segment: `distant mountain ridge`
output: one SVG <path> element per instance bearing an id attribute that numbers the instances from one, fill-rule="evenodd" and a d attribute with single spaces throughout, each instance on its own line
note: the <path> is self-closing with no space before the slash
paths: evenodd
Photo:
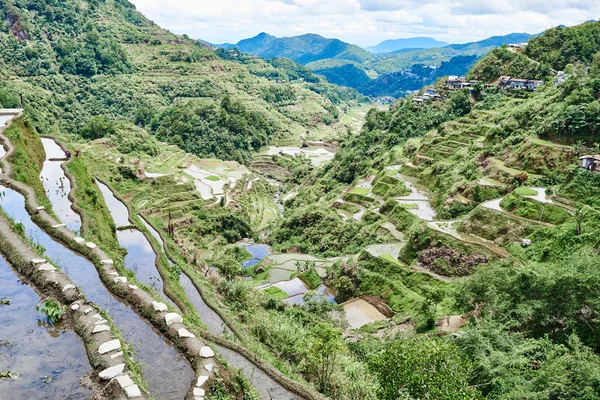
<path id="1" fill-rule="evenodd" d="M 365 95 L 375 97 L 400 97 L 431 83 L 445 75 L 464 75 L 481 58 L 493 49 L 504 44 L 528 42 L 532 38 L 539 36 L 526 33 L 513 33 L 501 36 L 494 36 L 483 40 L 461 44 L 449 44 L 427 37 L 419 37 L 386 41 L 368 49 L 377 53 L 371 53 L 355 45 L 348 44 L 336 39 L 330 39 L 314 34 L 280 38 L 262 32 L 253 38 L 245 39 L 235 44 L 212 45 L 227 49 L 238 48 L 241 52 L 248 53 L 267 59 L 278 58 L 288 58 L 305 65 L 317 74 L 324 76 L 330 83 L 353 88 Z M 412 48 L 406 46 L 417 46 Z"/>
<path id="2" fill-rule="evenodd" d="M 375 46 L 368 47 L 365 49 L 375 54 L 382 53 L 390 53 L 407 49 L 425 49 L 443 47 L 448 46 L 449 43 L 436 40 L 429 37 L 412 37 L 414 38 L 409 38 L 386 40 Z"/>
<path id="3" fill-rule="evenodd" d="M 266 33 L 261 33 L 254 37 L 242 40 L 235 45 L 228 44 L 214 45 L 214 46 L 228 49 L 236 46 L 240 51 L 268 59 L 275 57 L 281 58 L 282 57 L 289 58 L 299 63 L 303 64 L 324 59 L 340 59 L 362 63 L 372 57 L 371 53 L 357 46 L 343 42 L 338 39 L 334 39 L 326 38 L 316 34 L 306 34 L 298 36 L 278 38 Z"/>
<path id="4" fill-rule="evenodd" d="M 452 44 L 447 46 L 456 50 L 462 50 L 475 47 L 480 48 L 492 47 L 496 47 L 500 46 L 504 44 L 519 43 L 526 43 L 532 38 L 537 36 L 536 34 L 522 33 L 513 33 L 505 35 L 499 36 L 494 36 L 480 41 L 461 44 Z"/>

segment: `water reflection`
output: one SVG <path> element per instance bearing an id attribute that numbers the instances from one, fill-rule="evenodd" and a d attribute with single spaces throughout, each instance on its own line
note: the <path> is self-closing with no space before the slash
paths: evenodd
<path id="1" fill-rule="evenodd" d="M 65 329 L 59 324 L 55 325 L 49 324 L 35 308 L 38 303 L 42 301 L 32 288 L 22 283 L 4 259 L 0 256 L 0 298 L 10 300 L 10 305 L 0 305 L 0 318 L 2 325 L 0 332 L 0 371 L 10 370 L 18 374 L 17 380 L 0 380 L 0 399 L 41 399 L 50 398 L 89 399 L 92 392 L 80 384 L 80 378 L 91 372 L 84 346 L 75 333 Z"/>
<path id="2" fill-rule="evenodd" d="M 121 331 L 126 342 L 132 344 L 137 354 L 141 367 L 143 376 L 149 387 L 151 393 L 155 399 L 178 400 L 183 399 L 194 377 L 194 373 L 186 359 L 161 336 L 134 311 L 127 305 L 121 302 L 108 291 L 100 279 L 94 265 L 86 259 L 76 254 L 54 240 L 33 223 L 25 208 L 23 196 L 12 190 L 0 186 L 0 192 L 4 193 L 0 198 L 0 207 L 16 222 L 22 223 L 24 230 L 29 237 L 34 239 L 46 249 L 46 256 L 53 260 L 69 276 L 76 286 L 80 288 L 88 301 L 92 301 L 98 306 L 108 312 Z M 45 398 L 32 396 L 22 398 Z M 58 354 L 56 360 L 63 356 Z"/>
<path id="3" fill-rule="evenodd" d="M 65 154 L 62 149 L 58 146 L 54 140 L 46 138 L 42 138 L 42 142 L 46 155 L 46 161 L 44 162 L 40 177 L 45 190 L 46 194 L 52 205 L 52 209 L 61 222 L 66 224 L 68 229 L 76 232 L 80 230 L 81 226 L 81 220 L 79 215 L 71 208 L 72 204 L 68 196 L 71 191 L 71 184 L 69 180 L 66 176 L 61 166 L 64 161 L 50 161 L 50 159 L 65 159 Z"/>

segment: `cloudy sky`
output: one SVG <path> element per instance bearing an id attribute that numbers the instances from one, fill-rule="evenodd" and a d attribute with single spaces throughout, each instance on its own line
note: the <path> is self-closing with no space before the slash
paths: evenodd
<path id="1" fill-rule="evenodd" d="M 587 20 L 600 18 L 600 0 L 594 0 L 176 0 L 131 0 L 141 12 L 161 26 L 174 32 L 214 43 L 236 43 L 240 40 L 264 32 L 279 36 L 290 36 L 307 33 L 317 33 L 327 37 L 332 37 L 363 46 L 374 45 L 385 39 L 426 36 L 453 43 L 462 43 L 514 32 L 537 33 L 559 24 L 570 25 L 578 24 Z"/>

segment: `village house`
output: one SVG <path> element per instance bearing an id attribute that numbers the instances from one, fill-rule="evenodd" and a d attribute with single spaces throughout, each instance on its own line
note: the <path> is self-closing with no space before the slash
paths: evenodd
<path id="1" fill-rule="evenodd" d="M 520 43 L 518 44 L 508 44 L 508 49 L 511 50 L 515 51 L 516 50 L 522 50 L 529 44 L 527 43 Z"/>
<path id="2" fill-rule="evenodd" d="M 422 103 L 425 101 L 437 101 L 442 99 L 442 96 L 439 95 L 436 90 L 431 89 L 427 89 L 422 96 L 417 96 L 413 97 L 413 102 L 416 103 Z"/>
<path id="3" fill-rule="evenodd" d="M 544 82 L 541 80 L 527 80 L 525 84 L 526 89 L 529 90 L 535 90 L 543 85 Z"/>
<path id="4" fill-rule="evenodd" d="M 502 89 L 523 89 L 533 91 L 542 86 L 544 82 L 541 80 L 535 80 L 527 79 L 515 78 L 508 76 L 501 76 L 498 81 L 498 86 Z"/>
<path id="5" fill-rule="evenodd" d="M 448 76 L 448 77 L 444 84 L 447 88 L 454 89 L 461 89 L 464 87 L 462 86 L 466 84 L 466 78 L 464 77 L 452 76 Z"/>
<path id="6" fill-rule="evenodd" d="M 449 76 L 443 85 L 447 88 L 455 90 L 459 90 L 468 88 L 477 83 L 478 81 L 475 80 L 467 81 L 465 77 L 453 76 Z"/>
<path id="7" fill-rule="evenodd" d="M 569 77 L 564 71 L 558 71 L 557 74 L 557 76 L 554 82 L 555 86 L 558 86 L 566 81 Z"/>
<path id="8" fill-rule="evenodd" d="M 579 158 L 580 162 L 580 167 L 585 169 L 596 173 L 600 173 L 600 154 L 596 154 L 598 155 L 589 155 L 583 156 Z"/>

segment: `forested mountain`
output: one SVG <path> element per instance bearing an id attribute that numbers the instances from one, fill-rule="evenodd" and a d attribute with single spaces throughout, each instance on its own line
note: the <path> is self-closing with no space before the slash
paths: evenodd
<path id="1" fill-rule="evenodd" d="M 438 41 L 432 38 L 424 37 L 413 37 L 415 38 L 410 38 L 390 40 L 386 40 L 375 46 L 373 46 L 365 49 L 375 54 L 380 53 L 388 53 L 408 49 L 423 49 L 444 47 L 450 44 L 449 43 Z"/>
<path id="2" fill-rule="evenodd" d="M 492 49 L 503 44 L 527 42 L 532 35 L 524 33 L 514 33 L 502 36 L 496 36 L 476 42 L 449 45 L 429 38 L 417 38 L 386 41 L 377 46 L 369 48 L 374 54 L 335 39 L 326 39 L 320 36 L 311 34 L 286 38 L 277 38 L 262 32 L 255 37 L 241 41 L 236 45 L 215 45 L 227 49 L 236 48 L 241 51 L 265 58 L 289 58 L 307 66 L 317 74 L 326 77 L 329 82 L 354 89 L 365 95 L 374 97 L 389 96 L 398 98 L 419 89 L 424 85 L 433 83 L 437 78 L 448 74 L 465 75 L 474 62 Z"/>
<path id="3" fill-rule="evenodd" d="M 332 134 L 337 128 L 340 111 L 360 99 L 356 92 L 331 85 L 294 62 L 266 61 L 234 51 L 220 50 L 216 51 L 184 36 L 178 36 L 160 28 L 143 16 L 126 0 L 91 1 L 0 0 L 0 104 L 5 107 L 17 107 L 22 93 L 25 107 L 39 132 L 50 134 L 81 134 L 88 132 L 95 138 L 105 135 L 104 126 L 134 123 L 160 135 L 163 140 L 180 145 L 187 151 L 200 155 L 249 162 L 251 152 L 275 140 L 300 141 L 307 131 L 315 130 L 326 136 Z M 190 118 L 184 111 L 194 110 L 196 117 Z"/>
<path id="4" fill-rule="evenodd" d="M 383 342 L 364 332 L 368 340 L 348 345 L 352 352 L 367 363 L 379 382 L 378 399 L 406 398 L 467 399 L 600 399 L 600 359 L 598 342 L 600 265 L 598 258 L 600 227 L 599 175 L 579 167 L 579 155 L 599 153 L 600 134 L 600 47 L 597 40 L 600 23 L 590 22 L 576 27 L 552 29 L 531 40 L 525 54 L 498 47 L 477 63 L 467 75 L 493 83 L 502 75 L 542 79 L 546 83 L 536 91 L 500 90 L 494 86 L 475 86 L 472 92 L 436 87 L 448 99 L 416 105 L 410 98 L 397 101 L 388 111 L 370 110 L 361 135 L 348 135 L 332 163 L 285 205 L 289 214 L 332 208 L 343 222 L 347 211 L 363 210 L 362 224 L 378 222 L 387 231 L 391 224 L 405 236 L 393 233 L 402 248 L 397 258 L 388 253 L 378 256 L 369 248 L 353 266 L 344 265 L 333 271 L 334 279 L 355 295 L 381 296 L 398 315 L 413 314 L 417 332 L 427 332 L 418 345 L 420 358 L 430 360 L 439 356 L 439 334 L 448 345 L 443 371 L 430 369 L 438 362 L 428 361 L 427 366 L 404 365 L 404 357 L 410 357 L 413 337 L 401 335 Z M 312 249 L 311 237 L 329 238 L 327 229 L 307 218 L 295 229 L 294 246 Z M 448 306 L 459 324 L 452 337 L 441 334 L 452 318 L 426 319 Z M 273 235 L 274 241 L 290 240 L 290 228 L 284 224 Z M 410 182 L 412 196 L 398 195 L 398 182 Z M 557 85 L 552 67 L 566 70 L 567 80 Z M 338 247 L 359 245 L 364 236 L 333 243 Z M 424 192 L 436 215 L 423 212 Z"/>
<path id="5" fill-rule="evenodd" d="M 266 59 L 275 58 L 288 58 L 300 63 L 305 64 L 315 61 L 326 59 L 337 59 L 358 62 L 362 62 L 371 58 L 371 54 L 357 46 L 345 43 L 337 39 L 330 39 L 314 34 L 307 34 L 299 36 L 279 38 L 261 32 L 260 34 L 252 38 L 242 40 L 235 45 L 237 49 L 243 52 L 259 56 Z"/>

